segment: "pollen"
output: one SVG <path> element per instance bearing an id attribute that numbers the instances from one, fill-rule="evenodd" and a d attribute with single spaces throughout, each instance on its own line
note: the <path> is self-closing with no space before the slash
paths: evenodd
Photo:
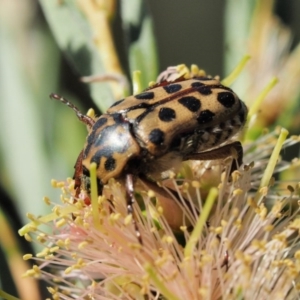
<path id="1" fill-rule="evenodd" d="M 26 241 L 31 242 L 32 242 L 32 238 L 31 237 L 27 232 L 24 236 L 26 240 Z"/>
<path id="2" fill-rule="evenodd" d="M 219 239 L 215 238 L 213 239 L 212 240 L 210 244 L 210 247 L 213 249 L 217 249 L 219 247 L 220 243 Z"/>
<path id="3" fill-rule="evenodd" d="M 148 85 L 148 87 L 152 87 L 157 84 L 156 83 L 155 81 L 150 81 Z"/>
<path id="4" fill-rule="evenodd" d="M 53 179 L 51 181 L 51 185 L 53 188 L 57 188 L 57 180 Z"/>
<path id="5" fill-rule="evenodd" d="M 28 215 L 26 215 L 28 219 L 30 219 L 32 221 L 37 221 L 37 219 L 33 214 L 29 213 L 26 214 Z"/>
<path id="6" fill-rule="evenodd" d="M 70 198 L 69 201 L 67 203 L 74 205 L 78 210 L 82 210 L 85 206 L 86 208 L 86 205 L 84 201 L 84 199 L 76 199 L 76 201 L 73 200 L 73 196 L 71 200 Z"/>
<path id="7" fill-rule="evenodd" d="M 274 227 L 275 226 L 270 224 L 264 227 L 264 231 L 269 232 L 273 231 Z"/>
<path id="8" fill-rule="evenodd" d="M 89 230 L 91 228 L 91 224 L 87 222 L 85 222 L 81 225 L 85 228 L 83 229 Z"/>
<path id="9" fill-rule="evenodd" d="M 60 239 L 56 241 L 57 246 L 62 247 L 66 246 L 65 245 L 64 241 Z"/>
<path id="10" fill-rule="evenodd" d="M 44 198 L 43 196 L 43 202 L 44 200 L 45 204 L 50 205 L 51 203 L 50 198 L 45 196 Z"/>
<path id="11" fill-rule="evenodd" d="M 272 213 L 278 217 L 281 217 L 282 208 L 283 204 L 281 201 L 276 201 L 272 208 Z"/>
<path id="12" fill-rule="evenodd" d="M 173 237 L 171 236 L 165 236 L 161 239 L 168 244 L 172 244 L 174 241 Z"/>
<path id="13" fill-rule="evenodd" d="M 262 203 L 257 211 L 258 215 L 259 213 L 260 218 L 264 220 L 266 217 L 268 213 L 268 211 L 266 207 L 265 207 Z"/>
<path id="14" fill-rule="evenodd" d="M 237 189 L 233 191 L 233 196 L 236 196 L 243 195 L 244 191 L 241 189 Z"/>
<path id="15" fill-rule="evenodd" d="M 62 227 L 65 225 L 66 225 L 67 221 L 65 218 L 63 218 L 61 219 L 55 223 L 55 225 L 57 228 Z"/>
<path id="16" fill-rule="evenodd" d="M 153 190 L 149 190 L 148 193 L 148 197 L 150 198 L 154 198 L 156 196 L 154 191 Z"/>
<path id="17" fill-rule="evenodd" d="M 205 256 L 204 254 L 201 258 L 202 267 L 203 266 L 204 266 L 211 263 L 212 261 L 213 263 L 213 257 L 211 255 L 207 254 Z"/>
<path id="18" fill-rule="evenodd" d="M 69 267 L 67 268 L 66 268 L 64 272 L 67 276 L 69 274 L 73 271 L 73 267 Z"/>
<path id="19" fill-rule="evenodd" d="M 295 252 L 294 257 L 299 260 L 300 260 L 300 250 L 299 250 Z"/>
<path id="20" fill-rule="evenodd" d="M 81 242 L 78 246 L 78 249 L 81 250 L 85 248 L 89 243 L 87 241 L 83 241 L 85 242 Z"/>
<path id="21" fill-rule="evenodd" d="M 209 296 L 209 292 L 208 288 L 202 287 L 198 289 L 198 293 L 200 297 L 201 295 L 201 299 L 203 297 L 205 299 Z"/>
<path id="22" fill-rule="evenodd" d="M 36 258 L 37 256 L 38 258 L 47 256 L 49 253 L 49 249 L 48 248 L 44 248 L 42 251 L 36 254 Z"/>
<path id="23" fill-rule="evenodd" d="M 26 254 L 23 256 L 23 260 L 28 260 L 32 258 L 34 256 L 31 254 Z"/>
<path id="24" fill-rule="evenodd" d="M 192 183 L 192 187 L 197 189 L 201 187 L 199 186 L 201 186 L 199 181 L 197 181 L 193 180 Z"/>
<path id="25" fill-rule="evenodd" d="M 163 213 L 164 211 L 162 206 L 158 206 L 157 209 L 157 211 L 159 215 L 163 215 Z"/>
<path id="26" fill-rule="evenodd" d="M 223 231 L 223 227 L 219 226 L 220 227 L 215 228 L 215 230 L 214 230 L 216 234 L 221 234 Z"/>
<path id="27" fill-rule="evenodd" d="M 232 216 L 237 217 L 238 216 L 240 212 L 238 208 L 236 207 L 235 206 L 232 210 L 232 214 L 231 212 Z"/>
<path id="28" fill-rule="evenodd" d="M 262 240 L 253 240 L 251 243 L 252 246 L 264 252 L 266 249 L 266 241 Z"/>
<path id="29" fill-rule="evenodd" d="M 262 196 L 266 196 L 268 193 L 268 187 L 262 187 L 259 191 L 259 192 Z"/>
<path id="30" fill-rule="evenodd" d="M 56 181 L 56 187 L 59 188 L 63 188 L 65 186 L 65 182 L 63 181 Z"/>
<path id="31" fill-rule="evenodd" d="M 48 250 L 52 253 L 55 252 L 58 252 L 59 248 L 58 246 L 54 246 L 56 247 L 52 247 Z"/>
<path id="32" fill-rule="evenodd" d="M 80 216 L 76 216 L 75 221 L 76 224 L 80 226 L 81 225 L 83 225 L 83 218 Z"/>
<path id="33" fill-rule="evenodd" d="M 131 215 L 127 215 L 124 220 L 124 224 L 127 225 L 131 224 L 132 220 L 132 215 L 130 214 Z"/>
<path id="34" fill-rule="evenodd" d="M 273 239 L 278 241 L 284 244 L 286 244 L 286 238 L 287 238 L 285 234 L 283 233 L 278 233 L 280 234 L 275 234 L 273 237 Z"/>
<path id="35" fill-rule="evenodd" d="M 60 207 L 56 206 L 53 208 L 53 212 L 58 216 L 62 215 L 61 214 L 60 209 Z"/>
<path id="36" fill-rule="evenodd" d="M 187 226 L 180 226 L 180 229 L 182 232 L 186 232 L 187 230 Z"/>
<path id="37" fill-rule="evenodd" d="M 73 179 L 69 184 L 68 187 L 69 190 L 74 190 L 75 182 Z"/>
<path id="38" fill-rule="evenodd" d="M 226 220 L 222 219 L 221 222 L 221 226 L 223 227 L 227 226 L 228 222 Z"/>
<path id="39" fill-rule="evenodd" d="M 240 230 L 242 227 L 242 223 L 243 223 L 241 219 L 237 219 L 234 223 L 234 224 L 236 227 L 236 228 Z"/>
<path id="40" fill-rule="evenodd" d="M 70 246 L 71 242 L 70 238 L 66 238 L 64 241 L 64 246 L 67 248 Z"/>
<path id="41" fill-rule="evenodd" d="M 91 117 L 93 120 L 95 117 L 95 112 L 93 108 L 90 108 L 87 113 L 87 116 Z"/>
<path id="42" fill-rule="evenodd" d="M 121 218 L 121 214 L 119 213 L 115 213 L 111 215 L 111 219 L 114 221 L 117 221 Z"/>
<path id="43" fill-rule="evenodd" d="M 122 295 L 132 299 L 146 298 L 185 299 L 209 298 L 214 299 L 249 298 L 246 293 L 257 295 L 261 299 L 275 298 L 275 291 L 289 291 L 291 298 L 296 294 L 295 286 L 299 279 L 300 252 L 297 248 L 299 238 L 300 220 L 296 220 L 290 204 L 299 201 L 299 184 L 284 190 L 279 183 L 281 170 L 288 168 L 292 165 L 276 157 L 276 163 L 265 181 L 261 181 L 277 139 L 275 132 L 270 132 L 265 136 L 261 136 L 253 143 L 249 142 L 244 148 L 244 165 L 230 175 L 231 158 L 216 161 L 184 162 L 180 176 L 173 174 L 152 190 L 133 185 L 134 192 L 138 192 L 136 207 L 141 204 L 141 209 L 135 209 L 133 214 L 127 214 L 124 181 L 116 179 L 103 186 L 103 196 L 91 197 L 87 191 L 80 191 L 79 198 L 74 196 L 74 181 L 70 178 L 63 182 L 52 181 L 54 186 L 62 188 L 61 205 L 54 208 L 49 215 L 37 218 L 29 214 L 30 222 L 22 233 L 29 239 L 48 246 L 34 256 L 27 254 L 23 258 L 38 261 L 40 265 L 28 271 L 26 276 L 41 277 L 58 288 L 52 289 L 53 299 L 72 298 L 91 298 L 104 297 L 117 298 Z M 201 72 L 197 66 L 182 66 L 177 69 L 187 76 Z M 161 93 L 174 93 L 183 86 L 176 81 L 175 87 L 163 89 Z M 142 96 L 150 98 L 144 102 L 156 101 L 157 94 L 149 90 Z M 233 121 L 219 122 L 220 129 L 239 120 L 236 115 Z M 285 147 L 299 140 L 291 138 L 286 142 Z M 175 229 L 166 216 L 170 216 L 172 223 L 180 219 Z M 178 205 L 179 214 L 173 212 L 173 205 Z M 44 201 L 54 207 L 53 203 L 45 196 Z M 43 224 L 47 224 L 47 233 L 43 233 Z M 204 81 L 193 86 L 207 85 Z M 92 204 L 82 199 L 93 199 Z M 201 108 L 207 103 L 201 99 Z M 112 124 L 119 125 L 116 120 L 111 120 Z M 108 120 L 102 119 L 101 127 Z M 206 87 L 204 93 L 212 92 Z M 208 195 L 210 191 L 214 191 L 214 196 Z M 214 79 L 206 78 L 208 83 Z M 29 237 L 28 230 L 33 229 Z M 213 100 L 218 97 L 213 93 Z M 255 161 L 255 166 L 248 162 Z M 271 177 L 277 178 L 272 183 Z"/>

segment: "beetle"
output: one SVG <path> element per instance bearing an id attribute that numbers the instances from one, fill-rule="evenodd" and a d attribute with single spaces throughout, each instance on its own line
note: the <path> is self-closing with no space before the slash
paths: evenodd
<path id="1" fill-rule="evenodd" d="M 64 103 L 74 110 L 79 120 L 86 124 L 89 130 L 84 148 L 79 155 L 76 163 L 74 176 L 75 182 L 76 196 L 79 195 L 83 176 L 89 177 L 90 164 L 95 162 L 97 166 L 97 179 L 101 195 L 103 187 L 110 178 L 126 178 L 126 197 L 128 214 L 133 214 L 134 193 L 134 179 L 139 176 L 144 180 L 158 180 L 163 172 L 178 167 L 182 161 L 191 160 L 205 160 L 222 159 L 236 154 L 231 171 L 235 170 L 242 164 L 243 150 L 240 141 L 228 142 L 245 124 L 248 110 L 246 106 L 231 89 L 221 84 L 219 80 L 215 78 L 195 76 L 189 79 L 180 78 L 172 81 L 164 80 L 138 94 L 130 96 L 116 102 L 103 114 L 95 119 L 81 113 L 74 105 L 64 98 L 56 94 L 51 94 L 50 97 Z M 135 226 L 140 243 L 141 238 L 136 224 Z"/>

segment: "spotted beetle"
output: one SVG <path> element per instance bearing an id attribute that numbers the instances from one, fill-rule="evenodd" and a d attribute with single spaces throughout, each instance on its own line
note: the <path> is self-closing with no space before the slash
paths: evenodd
<path id="1" fill-rule="evenodd" d="M 138 94 L 130 96 L 116 102 L 108 109 L 106 113 L 95 119 L 83 114 L 70 102 L 56 94 L 51 94 L 50 97 L 66 104 L 74 110 L 79 120 L 86 124 L 89 130 L 85 145 L 79 156 L 75 165 L 75 182 L 76 196 L 79 195 L 83 175 L 89 177 L 90 164 L 95 162 L 97 166 L 97 177 L 101 195 L 103 186 L 107 183 L 110 178 L 126 178 L 126 189 L 127 209 L 129 214 L 133 213 L 133 204 L 134 200 L 133 189 L 134 178 L 141 177 L 145 180 L 160 178 L 161 173 L 177 166 L 184 160 L 207 160 L 220 159 L 232 156 L 234 148 L 237 155 L 232 170 L 236 169 L 242 162 L 243 152 L 241 144 L 237 141 L 227 144 L 225 143 L 238 132 L 245 124 L 247 113 L 247 107 L 230 88 L 223 86 L 218 79 L 206 77 L 194 77 L 190 79 L 181 78 L 171 82 L 164 80 Z M 141 239 L 136 223 L 135 227 L 140 243 Z"/>

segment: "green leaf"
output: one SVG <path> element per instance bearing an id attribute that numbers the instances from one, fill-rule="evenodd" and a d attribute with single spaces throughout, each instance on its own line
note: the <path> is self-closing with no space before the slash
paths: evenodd
<path id="1" fill-rule="evenodd" d="M 154 81 L 156 79 L 158 72 L 158 63 L 155 38 L 154 36 L 153 23 L 145 2 L 141 0 L 135 0 L 129 1 L 123 0 L 121 3 L 121 13 L 127 39 L 128 45 L 129 66 L 131 73 L 137 70 L 141 71 L 141 78 L 142 86 L 147 87 L 150 81 Z"/>
<path id="2" fill-rule="evenodd" d="M 89 22 L 78 6 L 75 4 L 78 2 L 65 0 L 61 5 L 58 1 L 39 1 L 42 7 L 55 38 L 60 48 L 64 53 L 71 64 L 78 73 L 79 77 L 83 76 L 100 75 L 98 76 L 104 75 L 107 71 L 94 41 L 93 31 Z M 90 92 L 93 99 L 97 106 L 103 111 L 104 111 L 115 101 L 111 87 L 108 83 L 94 83 L 90 85 Z"/>

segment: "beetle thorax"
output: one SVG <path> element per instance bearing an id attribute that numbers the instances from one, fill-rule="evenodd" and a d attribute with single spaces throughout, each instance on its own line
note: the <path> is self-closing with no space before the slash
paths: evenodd
<path id="1" fill-rule="evenodd" d="M 83 159 L 82 164 L 88 171 L 91 163 L 95 162 L 97 165 L 97 176 L 104 185 L 110 178 L 116 178 L 120 176 L 129 160 L 139 155 L 140 153 L 140 147 L 132 135 L 130 129 L 130 124 L 122 118 L 122 115 L 116 114 L 109 115 L 105 114 L 100 117 L 92 128 L 88 136 L 84 150 Z"/>

